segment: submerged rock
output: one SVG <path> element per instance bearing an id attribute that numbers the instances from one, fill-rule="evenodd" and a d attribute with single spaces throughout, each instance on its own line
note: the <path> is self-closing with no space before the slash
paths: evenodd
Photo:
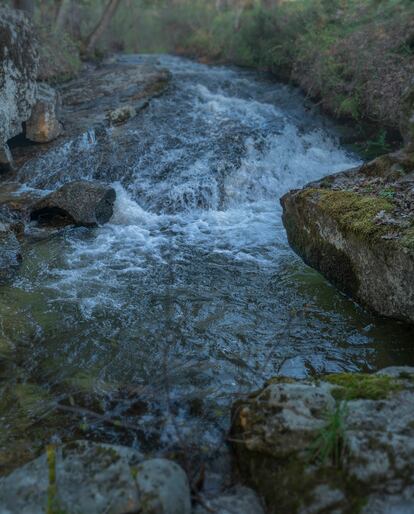
<path id="1" fill-rule="evenodd" d="M 29 22 L 22 11 L 17 11 L 5 8 L 0 8 L 0 149 L 0 164 L 7 164 L 11 157 L 6 145 L 9 139 L 22 132 L 22 125 L 30 116 L 32 106 L 35 102 L 36 82 L 38 59 L 34 36 Z"/>
<path id="2" fill-rule="evenodd" d="M 119 446 L 93 443 L 86 441 L 79 441 L 56 448 L 50 447 L 42 456 L 0 479 L 0 514 L 43 514 L 47 512 L 58 512 L 100 514 L 123 514 L 137 512 L 144 514 L 190 514 L 190 491 L 185 473 L 177 464 L 163 459 L 144 461 L 142 455 L 134 449 Z"/>
<path id="3" fill-rule="evenodd" d="M 319 381 L 296 380 L 280 377 L 269 382 L 264 389 L 235 404 L 233 414 L 232 439 L 240 472 L 266 501 L 270 514 L 310 514 L 359 512 L 363 514 L 414 512 L 414 368 L 394 367 L 372 375 L 358 374 L 341 374 L 327 376 Z"/>
<path id="4" fill-rule="evenodd" d="M 26 138 L 34 142 L 43 143 L 52 141 L 58 137 L 62 132 L 63 128 L 58 119 L 59 96 L 53 88 L 43 83 L 39 83 L 37 87 L 36 101 L 33 107 L 31 115 L 26 124 Z"/>
<path id="5" fill-rule="evenodd" d="M 43 224 L 64 225 L 74 225 L 91 227 L 100 225 L 109 221 L 113 213 L 113 207 L 116 196 L 115 190 L 111 187 L 96 182 L 84 181 L 76 181 L 66 184 L 56 191 L 43 198 L 32 207 L 30 216 L 32 220 L 36 220 Z"/>
<path id="6" fill-rule="evenodd" d="M 291 246 L 303 259 L 306 263 L 316 269 L 343 291 L 380 314 L 414 323 L 414 154 L 401 152 L 381 157 L 358 168 L 327 177 L 320 181 L 309 184 L 301 190 L 291 191 L 282 198 L 283 220 Z"/>
<path id="7" fill-rule="evenodd" d="M 62 114 L 66 133 L 69 136 L 77 135 L 92 128 L 103 127 L 122 124 L 135 116 L 141 110 L 149 104 L 150 100 L 166 91 L 171 79 L 171 75 L 167 70 L 146 64 L 129 64 L 116 59 L 110 60 L 99 66 L 85 69 L 78 78 L 60 87 L 63 106 Z"/>
<path id="8" fill-rule="evenodd" d="M 113 125 L 120 125 L 127 122 L 130 119 L 134 117 L 137 113 L 136 109 L 133 106 L 127 105 L 109 112 L 107 116 L 109 121 Z"/>

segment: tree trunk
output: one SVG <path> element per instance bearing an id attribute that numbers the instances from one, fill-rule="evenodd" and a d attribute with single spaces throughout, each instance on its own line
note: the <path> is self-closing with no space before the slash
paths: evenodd
<path id="1" fill-rule="evenodd" d="M 30 16 L 32 16 L 34 12 L 34 0 L 13 0 L 13 8 L 23 10 L 27 12 Z"/>
<path id="2" fill-rule="evenodd" d="M 78 0 L 70 0 L 70 6 L 69 13 L 67 17 L 67 29 L 72 38 L 77 41 L 81 41 L 82 37 L 81 33 L 81 29 L 79 20 L 80 20 L 82 15 L 81 8 L 80 4 Z"/>
<path id="3" fill-rule="evenodd" d="M 100 19 L 98 23 L 92 32 L 87 39 L 86 44 L 86 53 L 90 54 L 94 51 L 99 40 L 102 36 L 107 28 L 111 20 L 120 4 L 121 0 L 109 0 Z"/>
<path id="4" fill-rule="evenodd" d="M 68 11 L 71 1 L 72 0 L 61 0 L 60 3 L 57 13 L 56 17 L 55 26 L 56 31 L 60 31 L 64 29 L 65 27 L 68 15 Z"/>

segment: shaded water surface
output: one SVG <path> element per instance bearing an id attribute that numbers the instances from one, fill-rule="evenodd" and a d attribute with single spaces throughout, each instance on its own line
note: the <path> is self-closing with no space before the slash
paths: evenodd
<path id="1" fill-rule="evenodd" d="M 358 160 L 337 144 L 334 127 L 313 112 L 298 92 L 252 72 L 222 67 L 209 67 L 177 58 L 159 57 L 160 64 L 174 74 L 170 90 L 124 127 L 88 133 L 26 165 L 18 176 L 25 187 L 49 190 L 76 178 L 95 178 L 114 185 L 117 191 L 116 210 L 110 224 L 94 230 L 74 228 L 50 234 L 31 226 L 24 250 L 24 263 L 13 285 L 0 289 L 1 425 L 0 443 L 5 467 L 10 464 L 6 449 L 22 456 L 47 442 L 74 437 L 93 437 L 110 441 L 127 440 L 148 452 L 190 444 L 209 449 L 220 442 L 229 422 L 229 406 L 234 396 L 257 387 L 275 373 L 297 377 L 336 371 L 373 370 L 392 363 L 414 364 L 414 355 L 410 348 L 414 332 L 397 323 L 384 320 L 362 310 L 302 263 L 289 248 L 281 220 L 280 195 L 321 176 L 356 165 Z M 155 59 L 133 56 L 121 58 L 129 62 Z"/>

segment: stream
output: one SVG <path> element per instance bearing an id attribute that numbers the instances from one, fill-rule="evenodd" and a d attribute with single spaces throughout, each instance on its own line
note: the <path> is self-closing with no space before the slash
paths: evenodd
<path id="1" fill-rule="evenodd" d="M 193 447 L 209 456 L 222 446 L 229 423 L 230 404 L 240 395 L 258 388 L 275 374 L 302 378 L 330 372 L 372 370 L 395 364 L 414 365 L 413 331 L 402 324 L 374 316 L 344 296 L 294 254 L 288 244 L 282 223 L 279 199 L 285 192 L 331 173 L 358 165 L 358 157 L 339 145 L 337 127 L 322 115 L 294 88 L 273 82 L 268 76 L 236 68 L 207 66 L 176 57 L 123 56 L 125 62 L 155 61 L 173 73 L 171 88 L 125 126 L 98 133 L 92 130 L 26 164 L 17 174 L 23 190 L 52 190 L 71 179 L 97 179 L 113 185 L 118 193 L 112 222 L 96 229 L 72 228 L 54 231 L 28 226 L 21 268 L 13 284 L 0 287 L 0 449 L 3 471 L 41 450 L 44 444 L 77 437 L 131 444 L 148 453 L 160 453 Z"/>

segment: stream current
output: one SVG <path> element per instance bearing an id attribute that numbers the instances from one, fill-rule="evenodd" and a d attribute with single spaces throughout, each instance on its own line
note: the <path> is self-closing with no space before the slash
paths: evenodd
<path id="1" fill-rule="evenodd" d="M 91 131 L 26 164 L 18 175 L 24 189 L 52 190 L 71 179 L 97 179 L 113 185 L 118 193 L 112 222 L 96 229 L 70 228 L 51 233 L 30 226 L 19 273 L 12 285 L 0 288 L 1 424 L 0 449 L 24 455 L 34 446 L 73 437 L 90 437 L 113 442 L 127 440 L 145 451 L 161 451 L 184 443 L 210 449 L 221 440 L 229 424 L 229 407 L 234 397 L 261 386 L 265 380 L 277 374 L 302 377 L 342 371 L 375 370 L 388 364 L 414 364 L 414 354 L 410 349 L 413 333 L 404 325 L 382 319 L 357 306 L 301 261 L 289 247 L 281 219 L 280 196 L 324 175 L 358 165 L 358 158 L 339 146 L 334 125 L 318 114 L 297 90 L 250 71 L 201 65 L 175 57 L 124 56 L 126 62 L 156 61 L 173 73 L 171 88 L 127 125 L 98 133 Z"/>

